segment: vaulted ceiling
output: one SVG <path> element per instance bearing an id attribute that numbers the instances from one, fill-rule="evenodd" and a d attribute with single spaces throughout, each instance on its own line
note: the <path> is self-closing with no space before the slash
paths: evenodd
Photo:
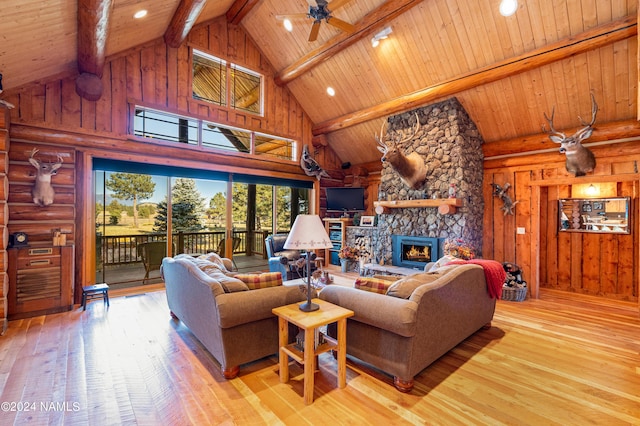
<path id="1" fill-rule="evenodd" d="M 71 73 L 100 66 L 100 59 L 162 37 L 179 44 L 191 26 L 226 14 L 227 19 L 243 27 L 278 72 L 275 80 L 289 88 L 314 123 L 313 131 L 320 143 L 328 143 L 343 161 L 358 164 L 380 160 L 373 136 L 386 116 L 456 96 L 473 119 L 486 142 L 526 139 L 539 144 L 544 115 L 555 107 L 555 128 L 572 131 L 579 125 L 578 116 L 588 117 L 591 110 L 590 92 L 596 97 L 599 107 L 594 138 L 600 128 L 636 120 L 638 73 L 637 46 L 637 0 L 520 0 L 516 14 L 505 18 L 498 12 L 500 0 L 333 0 L 342 4 L 332 12 L 335 17 L 354 25 L 354 32 L 347 33 L 322 21 L 316 41 L 308 42 L 312 19 L 294 20 L 292 32 L 286 31 L 276 15 L 305 13 L 310 5 L 303 0 L 50 0 L 5 0 L 0 23 L 0 66 L 5 90 Z M 371 45 L 372 36 L 388 26 L 393 32 L 376 49 Z M 100 39 L 103 12 L 110 7 L 106 40 Z M 136 21 L 132 16 L 138 9 L 148 9 L 148 17 Z M 335 88 L 335 96 L 327 95 L 327 86 Z"/>

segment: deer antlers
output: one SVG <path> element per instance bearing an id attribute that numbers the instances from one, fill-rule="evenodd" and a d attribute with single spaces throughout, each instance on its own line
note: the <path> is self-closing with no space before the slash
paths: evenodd
<path id="1" fill-rule="evenodd" d="M 36 178 L 34 187 L 32 191 L 33 202 L 37 205 L 42 206 L 47 206 L 53 203 L 55 192 L 51 184 L 51 178 L 63 164 L 63 159 L 61 155 L 57 153 L 57 162 L 53 163 L 44 163 L 39 161 L 34 157 L 40 150 L 33 148 L 28 159 L 29 163 L 36 169 Z"/>
<path id="2" fill-rule="evenodd" d="M 400 176 L 401 180 L 410 187 L 416 189 L 420 188 L 424 182 L 426 178 L 427 167 L 422 156 L 415 151 L 408 155 L 404 155 L 398 145 L 414 138 L 417 134 L 420 128 L 419 116 L 416 113 L 416 122 L 415 127 L 404 132 L 400 131 L 396 131 L 397 138 L 391 138 L 389 146 L 384 140 L 384 130 L 385 122 L 383 122 L 381 129 L 380 136 L 374 135 L 379 146 L 376 148 L 383 153 L 381 160 L 383 162 L 387 161 Z"/>
<path id="3" fill-rule="evenodd" d="M 585 122 L 581 117 L 578 117 L 581 123 L 584 127 L 578 130 L 572 135 L 568 137 L 563 133 L 558 131 L 554 128 L 553 123 L 555 108 L 552 111 L 551 118 L 544 113 L 545 118 L 550 127 L 550 131 L 546 130 L 544 124 L 541 129 L 550 135 L 549 137 L 552 142 L 561 144 L 559 151 L 566 154 L 566 167 L 568 171 L 576 176 L 582 176 L 591 171 L 595 168 L 595 157 L 591 151 L 580 143 L 591 136 L 596 118 L 598 107 L 593 94 L 591 94 L 592 107 L 591 111 L 592 115 L 590 123 Z"/>

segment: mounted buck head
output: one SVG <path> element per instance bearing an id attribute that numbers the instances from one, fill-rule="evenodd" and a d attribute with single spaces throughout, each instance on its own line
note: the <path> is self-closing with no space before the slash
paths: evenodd
<path id="1" fill-rule="evenodd" d="M 407 156 L 403 153 L 400 145 L 413 139 L 417 134 L 420 128 L 419 116 L 416 113 L 416 124 L 414 128 L 405 132 L 399 131 L 395 131 L 393 136 L 389 135 L 385 141 L 384 130 L 386 121 L 382 124 L 380 136 L 374 135 L 379 146 L 377 147 L 383 154 L 381 162 L 388 162 L 399 175 L 401 179 L 405 184 L 414 189 L 419 189 L 423 184 L 426 178 L 427 167 L 422 156 L 415 151 Z"/>
<path id="2" fill-rule="evenodd" d="M 592 116 L 591 121 L 587 123 L 579 117 L 580 122 L 584 127 L 575 132 L 573 135 L 568 137 L 563 133 L 556 131 L 553 125 L 553 121 L 555 109 L 553 109 L 550 119 L 545 112 L 544 116 L 550 127 L 550 131 L 547 132 L 543 124 L 543 130 L 550 135 L 550 140 L 560 144 L 560 152 L 566 154 L 566 168 L 568 172 L 572 173 L 576 176 L 584 176 L 585 174 L 594 170 L 596 163 L 594 154 L 587 148 L 582 145 L 582 142 L 591 136 L 596 118 L 598 107 L 593 94 L 591 94 L 592 106 Z"/>
<path id="3" fill-rule="evenodd" d="M 47 206 L 53 203 L 55 193 L 51 183 L 51 177 L 56 174 L 58 169 L 62 166 L 63 160 L 61 156 L 57 154 L 57 162 L 53 163 L 45 163 L 38 160 L 35 157 L 39 149 L 33 148 L 30 153 L 29 162 L 36 170 L 36 179 L 34 187 L 32 191 L 33 202 L 37 205 L 42 206 Z"/>

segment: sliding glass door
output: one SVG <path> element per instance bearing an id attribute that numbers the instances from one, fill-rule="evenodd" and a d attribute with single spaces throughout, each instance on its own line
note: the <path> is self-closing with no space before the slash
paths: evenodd
<path id="1" fill-rule="evenodd" d="M 233 182 L 223 179 L 210 179 L 195 177 L 177 177 L 179 170 L 157 168 L 164 174 L 131 173 L 132 167 L 125 164 L 120 171 L 111 165 L 112 170 L 94 170 L 96 231 L 95 235 L 96 281 L 122 287 L 156 283 L 161 282 L 159 268 L 163 257 L 184 253 L 194 256 L 215 251 L 222 256 L 233 257 L 236 267 L 242 271 L 268 270 L 263 239 L 273 232 L 288 232 L 297 213 L 308 213 L 310 190 L 293 187 L 259 183 Z M 232 199 L 228 200 L 229 187 L 232 191 Z"/>

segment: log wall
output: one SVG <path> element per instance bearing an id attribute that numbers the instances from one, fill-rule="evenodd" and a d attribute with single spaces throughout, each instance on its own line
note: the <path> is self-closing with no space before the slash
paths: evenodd
<path id="1" fill-rule="evenodd" d="M 10 130 L 10 117 L 9 110 L 4 106 L 0 106 L 0 231 L 3 236 L 8 235 L 7 224 L 8 226 L 9 216 L 7 210 L 8 186 L 7 168 L 8 170 L 8 153 L 10 145 L 9 128 Z M 6 331 L 7 327 L 8 299 L 7 300 L 9 280 L 7 272 L 8 270 L 8 259 L 7 246 L 4 236 L 0 245 L 0 335 Z"/>
<path id="2" fill-rule="evenodd" d="M 75 76 L 64 77 L 23 87 L 15 92 L 5 92 L 2 96 L 17 106 L 10 111 L 11 133 L 8 204 L 9 232 L 26 231 L 32 241 L 43 241 L 50 238 L 51 228 L 60 228 L 67 233 L 67 242 L 76 246 L 76 276 L 75 302 L 79 303 L 80 286 L 93 283 L 93 252 L 92 206 L 88 202 L 93 189 L 91 163 L 93 157 L 111 158 L 155 164 L 252 173 L 284 178 L 309 179 L 296 162 L 263 158 L 253 159 L 231 154 L 216 154 L 205 149 L 136 138 L 129 135 L 132 107 L 136 104 L 291 139 L 310 146 L 312 141 L 311 122 L 287 88 L 278 87 L 273 81 L 275 71 L 240 27 L 226 22 L 223 16 L 193 29 L 185 43 L 179 48 L 169 48 L 161 39 L 107 59 L 102 79 L 103 95 L 97 102 L 88 101 L 75 94 Z M 192 99 L 190 51 L 192 47 L 264 74 L 264 115 L 260 116 Z M 57 196 L 52 206 L 38 208 L 32 203 L 30 194 L 34 170 L 26 160 L 26 153 L 36 146 L 44 158 L 60 153 L 64 158 L 64 164 L 52 181 Z M 322 146 L 320 161 L 329 161 L 334 169 L 340 162 L 328 146 Z M 2 213 L 2 185 L 0 185 L 0 220 Z M 6 244 L 0 246 L 0 260 Z M 4 177 L 0 169 L 0 181 Z"/>
<path id="3" fill-rule="evenodd" d="M 576 178 L 566 172 L 563 156 L 556 152 L 497 159 L 485 159 L 484 186 L 485 207 L 484 224 L 483 257 L 505 262 L 514 262 L 522 267 L 532 295 L 537 297 L 537 286 L 621 300 L 638 301 L 639 265 L 639 180 L 640 147 L 638 141 L 591 147 L 597 159 L 596 170 L 587 176 Z M 631 234 L 558 232 L 558 198 L 572 198 L 572 187 L 591 183 L 608 189 L 608 196 L 627 196 L 631 198 Z M 512 185 L 507 194 L 516 202 L 514 215 L 503 215 L 501 200 L 493 196 L 491 183 Z M 524 228 L 524 234 L 517 234 L 517 228 Z"/>

